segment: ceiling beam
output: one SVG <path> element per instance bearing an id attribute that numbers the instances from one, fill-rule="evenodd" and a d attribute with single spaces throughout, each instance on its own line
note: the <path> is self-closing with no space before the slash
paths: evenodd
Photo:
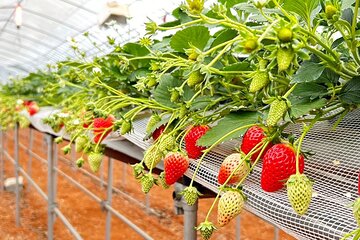
<path id="1" fill-rule="evenodd" d="M 23 56 L 28 59 L 33 60 L 37 58 L 37 56 L 27 54 L 23 52 L 19 53 L 18 54 L 22 56 Z M 0 51 L 3 51 L 1 50 L 6 51 L 12 53 L 14 53 L 14 49 L 8 48 L 0 48 Z"/>
<path id="2" fill-rule="evenodd" d="M 44 53 L 37 50 L 32 47 L 34 46 L 25 45 L 22 43 L 21 43 L 17 45 L 14 44 L 14 41 L 9 40 L 1 38 L 0 37 L 0 42 L 8 43 L 10 45 L 14 47 L 15 46 L 21 47 L 22 48 L 27 51 L 31 52 L 37 55 L 41 55 L 44 54 Z"/>
<path id="3" fill-rule="evenodd" d="M 68 0 L 59 0 L 61 1 L 68 4 L 76 7 L 86 11 L 92 14 L 97 15 L 97 12 L 93 11 L 93 10 L 82 5 Z"/>
<path id="4" fill-rule="evenodd" d="M 47 15 L 40 12 L 35 11 L 27 8 L 23 8 L 23 11 L 40 17 L 43 18 L 47 19 L 54 22 L 67 27 L 70 29 L 74 30 L 80 33 L 81 29 L 75 26 L 71 25 L 67 23 L 66 22 Z"/>
<path id="5" fill-rule="evenodd" d="M 18 36 L 18 37 L 26 39 L 33 42 L 40 43 L 44 46 L 51 49 L 52 47 L 53 49 L 53 45 L 50 45 L 44 41 L 43 40 L 28 36 L 24 35 L 19 32 L 12 31 L 7 29 L 4 29 L 3 32 L 16 36 Z"/>

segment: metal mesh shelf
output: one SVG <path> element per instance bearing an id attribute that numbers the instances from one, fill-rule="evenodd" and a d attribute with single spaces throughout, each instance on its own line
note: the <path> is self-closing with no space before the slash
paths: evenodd
<path id="1" fill-rule="evenodd" d="M 318 123 L 307 136 L 303 144 L 303 149 L 310 150 L 316 154 L 308 158 L 305 165 L 305 172 L 314 182 L 314 196 L 308 212 L 305 216 L 299 216 L 294 213 L 287 199 L 286 191 L 282 190 L 274 193 L 265 193 L 260 186 L 261 164 L 255 167 L 253 172 L 244 184 L 244 192 L 248 198 L 246 205 L 247 210 L 276 225 L 288 233 L 299 239 L 321 240 L 334 239 L 340 239 L 344 234 L 356 229 L 357 225 L 352 215 L 352 211 L 349 206 L 357 196 L 357 190 L 358 172 L 360 168 L 360 109 L 348 114 L 335 131 L 331 131 L 333 121 Z M 219 167 L 224 158 L 231 153 L 235 152 L 235 147 L 239 147 L 240 139 L 236 139 L 224 143 L 216 147 L 211 153 L 206 156 L 197 176 L 196 181 L 205 187 L 215 192 L 217 191 L 217 175 Z M 145 129 L 148 119 L 144 118 L 134 122 L 134 131 L 130 134 L 123 136 L 129 141 L 120 141 L 119 137 L 107 138 L 104 142 L 109 147 L 137 159 L 142 159 L 141 150 L 145 150 L 152 142 L 143 140 L 145 133 Z M 55 111 L 51 108 L 46 108 L 30 119 L 33 126 L 41 131 L 54 134 L 50 128 L 42 123 L 42 119 Z M 294 125 L 286 129 L 296 135 L 300 134 L 301 130 L 300 126 Z M 186 175 L 191 177 L 198 161 L 193 160 Z"/>
<path id="2" fill-rule="evenodd" d="M 357 190 L 357 177 L 360 166 L 360 110 L 351 113 L 343 120 L 335 131 L 331 131 L 331 122 L 318 123 L 307 136 L 302 148 L 317 153 L 306 160 L 305 172 L 314 182 L 314 196 L 308 212 L 305 216 L 299 216 L 294 213 L 287 199 L 286 189 L 275 193 L 265 193 L 260 186 L 261 164 L 256 167 L 244 186 L 244 192 L 248 197 L 246 208 L 262 218 L 277 225 L 285 231 L 299 239 L 323 240 L 328 239 L 339 239 L 343 235 L 357 227 L 349 205 L 356 198 Z M 222 160 L 239 146 L 239 140 L 233 140 L 222 144 L 214 149 L 211 153 L 206 156 L 197 176 L 196 181 L 212 191 L 217 192 L 217 173 Z M 143 141 L 147 119 L 143 119 L 134 123 L 134 132 L 124 137 L 144 150 L 151 144 Z M 196 167 L 196 161 L 192 161 L 186 175 L 191 177 Z M 287 129 L 299 136 L 301 130 L 300 126 L 294 125 Z"/>

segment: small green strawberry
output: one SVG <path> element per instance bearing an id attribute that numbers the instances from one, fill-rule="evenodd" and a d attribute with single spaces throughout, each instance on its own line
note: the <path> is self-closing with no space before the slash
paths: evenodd
<path id="1" fill-rule="evenodd" d="M 354 203 L 353 206 L 353 213 L 354 217 L 357 222 L 358 226 L 360 226 L 360 198 L 357 198 Z"/>
<path id="2" fill-rule="evenodd" d="M 60 136 L 56 138 L 55 139 L 54 141 L 56 141 L 54 142 L 58 144 L 63 142 L 63 138 Z"/>
<path id="3" fill-rule="evenodd" d="M 278 70 L 279 72 L 284 71 L 288 69 L 295 56 L 295 53 L 293 49 L 291 48 L 279 48 L 277 52 L 277 56 Z"/>
<path id="4" fill-rule="evenodd" d="M 249 87 L 249 92 L 254 93 L 261 90 L 263 88 L 268 84 L 270 80 L 269 79 L 269 75 L 267 71 L 257 71 L 253 77 Z"/>
<path id="5" fill-rule="evenodd" d="M 176 140 L 172 135 L 167 134 L 163 134 L 161 137 L 160 141 L 158 145 L 158 148 L 161 152 L 166 153 L 164 152 L 169 151 L 174 150 L 175 146 Z"/>
<path id="6" fill-rule="evenodd" d="M 200 83 L 204 80 L 204 75 L 200 73 L 200 72 L 198 69 L 197 71 L 191 72 L 188 79 L 187 78 L 187 83 L 189 87 L 193 87 Z"/>
<path id="7" fill-rule="evenodd" d="M 154 184 L 155 180 L 153 176 L 151 175 L 153 174 L 148 173 L 146 174 L 145 174 L 141 177 L 140 181 L 142 189 L 142 191 L 146 194 L 150 191 Z"/>
<path id="8" fill-rule="evenodd" d="M 165 177 L 165 172 L 161 172 L 158 179 L 158 183 L 163 189 L 167 189 L 170 187 L 168 186 L 170 185 L 166 184 Z"/>
<path id="9" fill-rule="evenodd" d="M 220 226 L 224 226 L 227 224 L 234 218 L 239 214 L 240 214 L 242 210 L 244 205 L 245 199 L 241 191 L 237 189 L 233 189 L 226 191 L 220 198 L 218 205 L 218 212 L 217 219 L 218 223 Z"/>
<path id="10" fill-rule="evenodd" d="M 100 168 L 102 162 L 103 156 L 103 154 L 99 152 L 90 152 L 88 156 L 88 161 L 90 168 L 93 172 L 97 172 Z"/>
<path id="11" fill-rule="evenodd" d="M 289 42 L 292 40 L 293 35 L 292 30 L 286 27 L 281 28 L 278 32 L 277 35 L 277 36 L 280 41 L 284 43 Z"/>
<path id="12" fill-rule="evenodd" d="M 196 230 L 200 231 L 201 236 L 203 240 L 209 240 L 212 234 L 216 229 L 216 228 L 213 223 L 206 220 L 205 222 L 200 223 L 198 227 L 196 227 Z"/>
<path id="13" fill-rule="evenodd" d="M 132 128 L 132 124 L 131 121 L 125 120 L 124 120 L 121 126 L 120 134 L 123 135 L 124 135 L 130 132 Z"/>
<path id="14" fill-rule="evenodd" d="M 149 120 L 146 127 L 146 132 L 149 133 L 156 124 L 161 121 L 161 117 L 159 115 L 155 114 L 153 114 L 149 119 Z"/>
<path id="15" fill-rule="evenodd" d="M 244 49 L 246 53 L 250 53 L 254 51 L 258 46 L 258 44 L 256 39 L 247 39 L 243 44 Z"/>
<path id="16" fill-rule="evenodd" d="M 186 202 L 189 206 L 191 206 L 195 204 L 198 198 L 198 197 L 202 195 L 196 188 L 192 186 L 189 186 L 185 188 L 180 194 L 184 196 L 183 197 Z"/>
<path id="17" fill-rule="evenodd" d="M 81 156 L 78 160 L 77 158 L 76 164 L 78 168 L 81 168 L 82 167 L 84 163 L 84 160 Z"/>
<path id="18" fill-rule="evenodd" d="M 304 215 L 307 211 L 309 207 L 311 201 L 312 195 L 312 182 L 303 174 L 294 174 L 292 175 L 291 175 L 286 184 L 287 188 L 287 193 L 289 201 L 295 212 L 300 215 Z"/>
<path id="19" fill-rule="evenodd" d="M 174 103 L 175 102 L 179 99 L 180 93 L 174 89 L 171 93 L 170 101 Z"/>
<path id="20" fill-rule="evenodd" d="M 332 19 L 334 15 L 338 12 L 338 10 L 334 5 L 330 4 L 328 4 L 327 6 L 326 4 L 325 11 L 325 12 L 327 19 Z"/>
<path id="21" fill-rule="evenodd" d="M 87 144 L 89 140 L 87 136 L 85 135 L 81 135 L 77 137 L 75 141 L 75 150 L 76 152 L 80 152 L 84 149 L 86 144 Z"/>
<path id="22" fill-rule="evenodd" d="M 149 87 L 150 88 L 156 85 L 157 83 L 156 78 L 152 77 L 148 77 L 147 80 L 146 84 L 148 88 Z"/>
<path id="23" fill-rule="evenodd" d="M 64 146 L 62 149 L 61 149 L 65 155 L 71 152 L 71 146 L 69 145 Z"/>
<path id="24" fill-rule="evenodd" d="M 144 155 L 144 162 L 147 168 L 150 169 L 154 168 L 160 162 L 163 157 L 162 151 L 156 146 L 158 145 L 151 145 L 146 151 Z"/>
<path id="25" fill-rule="evenodd" d="M 276 99 L 270 104 L 270 108 L 269 113 L 267 119 L 267 125 L 270 126 L 275 126 L 284 115 L 286 113 L 288 106 L 287 108 L 287 104 L 285 100 L 280 100 Z"/>

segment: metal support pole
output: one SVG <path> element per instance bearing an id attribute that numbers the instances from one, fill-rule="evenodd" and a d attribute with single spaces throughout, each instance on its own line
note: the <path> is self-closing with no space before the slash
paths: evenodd
<path id="1" fill-rule="evenodd" d="M 29 128 L 29 148 L 27 149 L 28 157 L 29 157 L 28 159 L 28 163 L 27 172 L 30 177 L 32 176 L 32 157 L 33 157 L 31 153 L 31 152 L 33 148 L 33 129 L 31 128 Z M 31 184 L 30 184 L 27 189 L 28 193 L 29 192 L 31 188 Z"/>
<path id="2" fill-rule="evenodd" d="M 53 144 L 53 151 L 54 167 L 52 168 L 53 174 L 54 183 L 53 184 L 54 198 L 54 202 L 56 202 L 57 194 L 57 171 L 54 169 L 58 167 L 58 160 L 59 152 L 59 148 L 57 144 Z"/>
<path id="3" fill-rule="evenodd" d="M 4 160 L 3 155 L 4 147 L 3 140 L 4 142 L 3 136 L 3 132 L 4 131 L 0 130 L 0 145 L 1 143 L 0 148 L 0 192 L 3 191 L 4 187 Z"/>
<path id="4" fill-rule="evenodd" d="M 47 134 L 46 137 L 47 144 L 48 148 L 47 150 L 48 168 L 48 239 L 50 240 L 54 239 L 54 227 L 55 215 L 54 208 L 56 207 L 55 200 L 55 181 L 54 177 L 55 177 L 54 165 L 53 142 L 53 138 L 52 136 Z"/>
<path id="5" fill-rule="evenodd" d="M 112 195 L 113 177 L 113 162 L 112 158 L 109 157 L 108 160 L 108 173 L 107 192 L 107 199 L 106 201 L 107 205 L 111 206 L 112 202 Z M 107 213 L 106 214 L 106 227 L 105 231 L 106 235 L 106 240 L 110 240 L 111 238 L 111 218 L 112 216 L 111 211 L 110 211 L 106 209 Z"/>
<path id="6" fill-rule="evenodd" d="M 279 228 L 278 227 L 274 225 L 274 240 L 278 240 L 279 238 Z"/>
<path id="7" fill-rule="evenodd" d="M 241 220 L 240 215 L 236 217 L 236 240 L 240 240 L 241 236 L 241 228 L 240 230 Z"/>
<path id="8" fill-rule="evenodd" d="M 184 240 L 196 240 L 197 238 L 197 234 L 195 228 L 197 225 L 197 217 L 198 203 L 198 199 L 195 204 L 191 206 L 187 205 L 186 201 L 182 198 L 184 213 Z"/>
<path id="9" fill-rule="evenodd" d="M 14 150 L 15 170 L 15 175 L 16 183 L 15 187 L 16 201 L 15 214 L 16 226 L 19 227 L 20 225 L 20 201 L 19 182 L 19 138 L 19 128 L 18 124 L 15 125 L 14 134 Z"/>

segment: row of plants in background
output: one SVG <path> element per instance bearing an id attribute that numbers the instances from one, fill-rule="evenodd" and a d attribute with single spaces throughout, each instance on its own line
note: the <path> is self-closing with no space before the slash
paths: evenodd
<path id="1" fill-rule="evenodd" d="M 311 202 L 313 182 L 304 174 L 305 162 L 301 146 L 306 135 L 316 123 L 337 117 L 334 129 L 349 111 L 356 109 L 360 103 L 360 80 L 359 75 L 360 59 L 358 49 L 359 26 L 357 21 L 359 1 L 317 0 L 256 0 L 252 1 L 236 0 L 220 0 L 208 8 L 204 8 L 204 0 L 188 0 L 172 12 L 175 20 L 159 25 L 153 21 L 146 24 L 147 34 L 138 41 L 119 45 L 115 39 L 109 38 L 109 44 L 113 45 L 113 51 L 90 61 L 82 58 L 86 55 L 74 44 L 74 51 L 79 54 L 80 59 L 60 62 L 46 70 L 33 73 L 22 79 L 14 80 L 1 88 L 0 110 L 0 126 L 11 127 L 16 122 L 26 123 L 22 110 L 27 109 L 32 116 L 35 102 L 42 106 L 53 106 L 61 110 L 43 120 L 57 132 L 64 128 L 71 137 L 69 144 L 62 149 L 66 153 L 70 152 L 70 144 L 75 143 L 76 151 L 88 155 L 87 162 L 94 172 L 98 171 L 103 157 L 104 146 L 101 142 L 112 132 L 118 132 L 122 135 L 130 134 L 134 127 L 134 121 L 145 113 L 151 115 L 146 129 L 147 139 L 152 145 L 145 151 L 143 160 L 133 166 L 135 176 L 139 181 L 144 193 L 148 193 L 155 183 L 166 188 L 180 179 L 189 167 L 189 161 L 194 161 L 196 165 L 190 184 L 182 193 L 189 206 L 194 204 L 201 193 L 192 185 L 204 158 L 213 148 L 226 141 L 243 136 L 238 152 L 232 154 L 224 159 L 218 174 L 219 191 L 204 221 L 197 227 L 204 239 L 209 239 L 216 226 L 208 219 L 218 201 L 218 226 L 223 226 L 240 213 L 246 200 L 242 187 L 254 167 L 262 161 L 261 188 L 267 192 L 274 192 L 286 187 L 289 200 L 296 213 L 302 215 L 306 213 Z M 286 126 L 295 123 L 302 124 L 302 133 L 299 137 L 286 132 Z M 157 176 L 151 172 L 162 159 L 164 163 L 164 172 Z M 359 222 L 360 206 L 358 199 L 354 209 L 354 217 Z M 80 168 L 86 161 L 81 157 L 76 162 Z M 344 237 L 360 234 L 358 229 Z M 157 41 L 159 32 L 166 36 Z"/>

